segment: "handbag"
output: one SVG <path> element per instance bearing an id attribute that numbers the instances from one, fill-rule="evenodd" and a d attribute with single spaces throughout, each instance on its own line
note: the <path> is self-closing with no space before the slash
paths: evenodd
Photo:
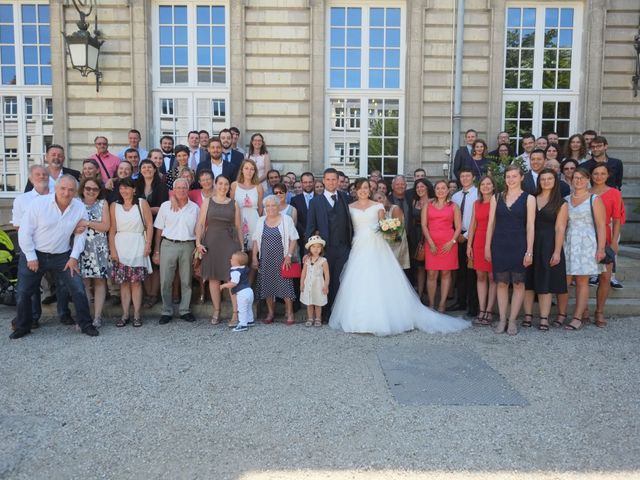
<path id="1" fill-rule="evenodd" d="M 143 236 L 145 243 L 146 246 L 147 242 L 147 238 L 146 225 L 141 209 L 139 202 L 136 204 L 139 212 L 143 227 Z M 153 269 L 151 261 L 149 257 L 145 257 L 148 261 L 147 269 L 148 273 L 152 273 Z"/>
<path id="2" fill-rule="evenodd" d="M 598 263 L 606 265 L 613 263 L 615 259 L 616 254 L 610 246 L 611 245 L 605 245 L 605 255 L 603 259 Z M 590 197 L 590 207 L 593 225 L 596 236 L 596 241 L 598 236 L 597 233 L 595 218 L 593 210 L 593 194 Z"/>
<path id="3" fill-rule="evenodd" d="M 296 279 L 301 277 L 302 268 L 301 263 L 296 261 L 292 261 L 289 268 L 287 270 L 284 260 L 283 260 L 280 271 L 281 277 L 287 279 Z"/>
<path id="4" fill-rule="evenodd" d="M 416 260 L 421 261 L 425 260 L 425 258 L 424 239 L 421 239 L 418 244 L 414 253 L 414 257 L 412 257 Z"/>

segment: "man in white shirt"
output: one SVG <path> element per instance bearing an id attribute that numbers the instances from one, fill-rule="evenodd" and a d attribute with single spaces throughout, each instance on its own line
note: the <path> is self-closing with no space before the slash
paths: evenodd
<path id="1" fill-rule="evenodd" d="M 139 159 L 144 159 L 148 158 L 148 151 L 140 146 L 141 137 L 141 133 L 135 129 L 131 129 L 128 133 L 128 146 L 124 148 L 118 153 L 118 157 L 122 160 L 126 160 L 125 154 L 127 150 L 131 149 L 135 149 L 138 153 Z"/>
<path id="2" fill-rule="evenodd" d="M 461 216 L 462 230 L 458 240 L 458 253 L 459 267 L 457 273 L 456 287 L 457 291 L 457 304 L 447 310 L 467 310 L 467 314 L 471 317 L 476 317 L 478 314 L 478 300 L 476 286 L 476 277 L 475 270 L 467 267 L 467 255 L 466 255 L 468 232 L 472 218 L 473 206 L 478 197 L 478 193 L 477 189 L 474 185 L 474 173 L 469 167 L 462 167 L 459 172 L 459 180 L 462 188 L 452 196 L 452 201 L 461 209 Z"/>
<path id="3" fill-rule="evenodd" d="M 522 137 L 521 143 L 523 152 L 518 158 L 523 160 L 525 169 L 527 172 L 530 168 L 530 155 L 535 148 L 535 136 L 531 134 L 527 134 Z"/>
<path id="4" fill-rule="evenodd" d="M 13 205 L 12 218 L 12 225 L 19 231 L 22 219 L 28 207 L 36 198 L 49 193 L 49 174 L 47 169 L 42 165 L 31 165 L 29 179 L 34 186 L 33 190 L 22 194 L 15 198 Z M 39 321 L 42 312 L 40 288 L 37 288 L 31 297 L 31 328 L 39 328 Z M 15 328 L 15 318 L 12 323 Z"/>
<path id="5" fill-rule="evenodd" d="M 153 254 L 153 262 L 160 266 L 160 284 L 163 309 L 159 324 L 165 324 L 171 321 L 173 314 L 172 286 L 177 268 L 179 272 L 181 285 L 181 299 L 179 307 L 180 318 L 191 323 L 196 320 L 190 310 L 190 304 L 192 292 L 191 284 L 192 278 L 192 255 L 195 244 L 195 229 L 199 213 L 199 207 L 188 198 L 189 186 L 187 179 L 179 178 L 174 181 L 173 187 L 174 197 L 177 207 L 177 211 L 172 210 L 170 201 L 166 201 L 161 205 L 154 223 L 155 231 L 155 243 L 156 248 Z"/>
<path id="6" fill-rule="evenodd" d="M 45 195 L 37 198 L 31 203 L 22 219 L 18 235 L 20 247 L 23 253 L 20 258 L 18 270 L 17 317 L 15 331 L 10 335 L 10 339 L 17 339 L 31 333 L 31 296 L 39 287 L 43 274 L 48 271 L 54 272 L 57 282 L 66 286 L 73 300 L 77 315 L 77 322 L 84 334 L 97 337 L 98 332 L 92 324 L 88 302 L 77 259 L 84 250 L 88 217 L 85 205 L 76 196 L 78 185 L 74 177 L 68 175 L 64 175 L 56 181 L 55 194 Z M 70 244 L 73 235 L 73 245 Z"/>

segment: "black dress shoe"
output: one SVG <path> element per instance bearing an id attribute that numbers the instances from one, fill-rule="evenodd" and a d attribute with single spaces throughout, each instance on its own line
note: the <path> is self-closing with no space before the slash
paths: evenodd
<path id="1" fill-rule="evenodd" d="M 84 333 L 86 335 L 94 337 L 99 335 L 99 333 L 97 329 L 92 325 L 89 325 L 82 329 L 82 333 Z"/>
<path id="2" fill-rule="evenodd" d="M 450 306 L 446 308 L 446 311 L 460 311 L 465 310 L 468 308 L 464 305 L 461 305 L 457 303 L 455 304 Z"/>
<path id="3" fill-rule="evenodd" d="M 196 319 L 191 312 L 189 312 L 180 316 L 181 319 L 188 322 L 194 322 Z"/>
<path id="4" fill-rule="evenodd" d="M 169 323 L 172 319 L 172 317 L 168 315 L 163 315 L 160 317 L 159 324 L 165 324 Z"/>
<path id="5" fill-rule="evenodd" d="M 52 304 L 57 302 L 57 296 L 55 295 L 50 295 L 46 297 L 40 302 L 44 305 L 47 305 Z"/>
<path id="6" fill-rule="evenodd" d="M 29 330 L 23 331 L 17 330 L 13 332 L 12 332 L 9 337 L 11 339 L 18 339 L 23 337 L 31 333 Z"/>
<path id="7" fill-rule="evenodd" d="M 33 319 L 31 323 L 31 327 L 32 329 L 36 329 L 40 328 L 40 324 L 38 319 Z"/>
<path id="8" fill-rule="evenodd" d="M 60 323 L 62 323 L 64 325 L 73 325 L 76 323 L 74 319 L 71 316 L 71 315 L 66 314 L 61 317 L 60 318 Z"/>

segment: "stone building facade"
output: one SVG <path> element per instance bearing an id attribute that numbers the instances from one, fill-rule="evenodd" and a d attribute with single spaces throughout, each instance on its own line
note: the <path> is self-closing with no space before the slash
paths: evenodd
<path id="1" fill-rule="evenodd" d="M 387 175 L 411 172 L 422 165 L 433 178 L 445 176 L 452 144 L 456 0 L 217 0 L 93 0 L 103 41 L 99 63 L 104 76 L 97 93 L 94 76 L 84 77 L 70 67 L 62 32 L 75 32 L 78 14 L 69 0 L 0 0 L 0 93 L 4 110 L 0 127 L 0 222 L 8 223 L 11 200 L 24 186 L 29 163 L 42 161 L 42 151 L 48 142 L 63 144 L 72 168 L 94 151 L 93 140 L 98 133 L 108 136 L 113 153 L 125 145 L 129 128 L 141 130 L 146 149 L 157 145 L 162 134 L 174 135 L 180 143 L 191 129 L 214 131 L 233 125 L 241 129 L 244 144 L 255 131 L 264 134 L 274 163 L 283 170 L 318 172 L 332 164 L 354 175 L 380 168 Z M 638 31 L 640 8 L 637 0 L 465 0 L 462 88 L 462 131 L 473 127 L 492 149 L 497 133 L 507 127 L 515 143 L 525 130 L 539 135 L 555 129 L 564 137 L 589 128 L 600 132 L 609 139 L 609 153 L 625 161 L 625 194 L 630 212 L 640 196 L 640 97 L 634 99 L 631 82 L 637 60 L 632 40 Z M 634 225 L 629 225 L 624 236 L 637 238 Z"/>

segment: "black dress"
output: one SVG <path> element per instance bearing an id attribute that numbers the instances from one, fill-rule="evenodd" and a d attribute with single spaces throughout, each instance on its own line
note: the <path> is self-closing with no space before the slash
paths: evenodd
<path id="1" fill-rule="evenodd" d="M 555 225 L 558 211 L 553 211 L 547 204 L 543 208 L 537 211 L 535 222 L 535 235 L 533 249 L 533 265 L 528 269 L 527 276 L 527 289 L 533 290 L 538 294 L 546 294 L 551 293 L 560 294 L 567 293 L 566 272 L 564 250 L 561 248 L 560 261 L 556 266 L 551 267 L 549 263 L 555 249 Z"/>
<path id="2" fill-rule="evenodd" d="M 518 198 L 511 206 L 507 207 L 502 195 L 498 196 L 495 215 L 495 223 L 491 246 L 491 253 L 494 278 L 495 282 L 512 283 L 525 283 L 526 276 L 523 261 L 527 248 L 526 232 L 527 214 L 527 201 L 528 195 L 525 191 Z"/>

